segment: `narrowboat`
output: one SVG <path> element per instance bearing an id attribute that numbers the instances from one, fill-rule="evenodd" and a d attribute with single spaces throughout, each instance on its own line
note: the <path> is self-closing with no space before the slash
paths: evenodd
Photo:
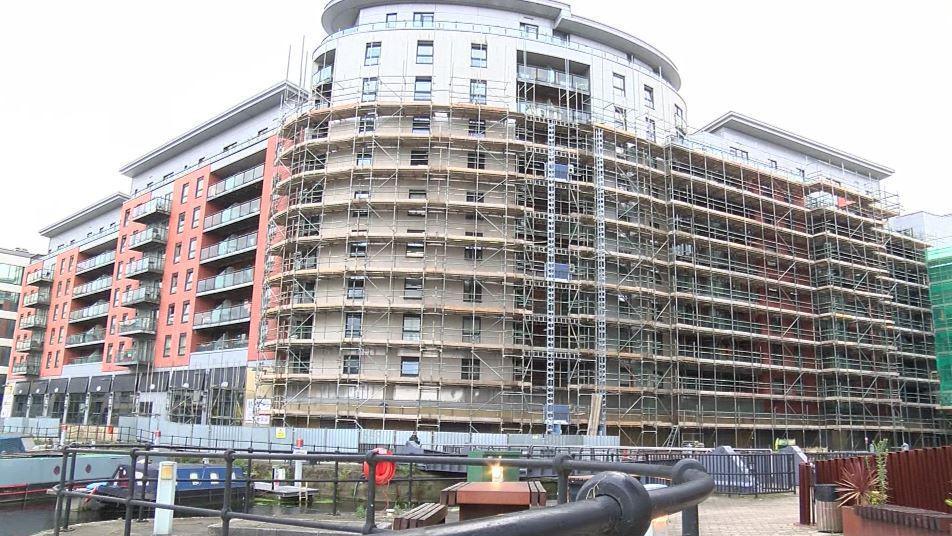
<path id="1" fill-rule="evenodd" d="M 225 494 L 225 481 L 226 467 L 222 464 L 181 464 L 177 464 L 175 504 L 195 507 L 220 508 Z M 121 503 L 100 500 L 99 497 L 127 498 L 129 487 L 128 478 L 130 466 L 126 464 L 119 467 L 108 481 L 87 485 L 91 500 L 100 504 L 102 509 L 107 511 L 125 508 Z M 155 501 L 156 489 L 158 474 L 158 463 L 150 463 L 145 471 L 143 463 L 138 464 L 135 473 L 136 482 L 134 498 Z M 241 507 L 250 497 L 244 470 L 235 466 L 232 470 L 231 495 L 231 504 L 235 507 Z M 145 486 L 141 485 L 143 477 L 147 479 Z"/>

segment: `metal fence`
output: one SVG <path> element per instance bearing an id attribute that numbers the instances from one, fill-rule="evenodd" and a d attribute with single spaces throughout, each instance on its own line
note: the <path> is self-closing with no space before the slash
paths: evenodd
<path id="1" fill-rule="evenodd" d="M 231 450 L 156 447 L 135 445 L 116 445 L 109 448 L 94 448 L 87 446 L 63 447 L 54 523 L 54 536 L 68 526 L 71 500 L 88 497 L 87 492 L 75 491 L 89 482 L 75 478 L 76 455 L 88 453 L 111 453 L 129 456 L 129 467 L 136 468 L 141 460 L 146 468 L 150 459 L 178 459 L 199 457 L 222 460 L 224 464 L 224 490 L 234 489 L 235 467 L 245 467 L 246 476 L 236 482 L 247 490 L 252 487 L 253 461 L 368 464 L 370 475 L 374 475 L 378 464 L 390 463 L 409 466 L 431 463 L 451 463 L 466 466 L 501 466 L 527 469 L 548 468 L 555 472 L 557 484 L 556 505 L 454 524 L 403 531 L 404 535 L 455 536 L 527 536 L 545 533 L 554 536 L 587 532 L 610 535 L 644 534 L 654 517 L 682 512 L 682 535 L 699 535 L 697 505 L 712 493 L 715 483 L 697 460 L 685 459 L 672 466 L 636 463 L 577 460 L 564 454 L 548 459 L 428 456 L 424 455 L 383 455 L 372 451 L 366 454 L 319 453 L 315 454 L 295 454 L 287 451 Z M 288 526 L 340 531 L 358 534 L 393 533 L 377 527 L 375 502 L 377 487 L 374 477 L 365 481 L 365 517 L 362 523 L 334 522 L 252 514 L 233 504 L 233 492 L 223 492 L 220 509 L 158 504 L 136 489 L 154 481 L 145 470 L 138 475 L 131 469 L 123 483 L 128 490 L 126 497 L 98 496 L 99 500 L 124 507 L 124 535 L 130 535 L 137 508 L 166 509 L 186 514 L 221 518 L 221 535 L 229 536 L 231 521 L 238 519 Z M 569 503 L 569 478 L 576 474 L 592 475 L 573 501 Z M 672 484 L 667 488 L 648 491 L 632 475 L 665 480 Z"/>
<path id="2" fill-rule="evenodd" d="M 697 458 L 715 482 L 715 493 L 730 495 L 755 495 L 779 493 L 792 493 L 796 492 L 797 460 L 794 454 L 767 452 L 742 452 L 729 454 L 716 452 L 700 453 Z M 640 455 L 641 461 L 653 464 L 673 465 L 686 458 L 672 453 L 644 453 Z"/>

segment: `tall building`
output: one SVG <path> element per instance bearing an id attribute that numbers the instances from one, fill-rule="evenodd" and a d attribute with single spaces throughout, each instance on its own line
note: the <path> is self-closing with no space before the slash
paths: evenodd
<path id="1" fill-rule="evenodd" d="M 24 268 L 31 262 L 32 254 L 23 249 L 6 249 L 0 248 L 0 408 L 10 403 L 13 391 L 12 383 L 8 393 L 7 384 L 7 379 L 10 374 L 10 363 L 13 350 L 13 342 L 16 325 L 18 307 L 20 302 L 20 292 L 23 284 Z"/>
<path id="2" fill-rule="evenodd" d="M 59 381 L 60 399 L 17 397 L 12 409 L 20 417 L 37 405 L 71 423 L 113 422 L 117 414 L 134 413 L 190 423 L 501 432 L 618 434 L 626 444 L 669 445 L 687 441 L 764 447 L 783 437 L 811 447 L 858 448 L 870 437 L 934 445 L 949 434 L 936 401 L 935 361 L 921 241 L 887 229 L 887 219 L 898 214 L 898 201 L 879 187 L 889 168 L 734 112 L 694 132 L 688 128 L 679 72 L 664 54 L 633 36 L 573 14 L 568 5 L 548 0 L 436 1 L 425 5 L 374 0 L 331 0 L 321 19 L 328 36 L 313 53 L 311 88 L 277 85 L 124 166 L 134 191 L 113 213 L 112 249 L 93 250 L 56 236 L 54 250 L 27 275 L 27 288 L 67 288 L 53 308 L 23 306 L 20 337 L 33 342 L 20 358 L 35 364 L 33 382 L 48 392 Z"/>

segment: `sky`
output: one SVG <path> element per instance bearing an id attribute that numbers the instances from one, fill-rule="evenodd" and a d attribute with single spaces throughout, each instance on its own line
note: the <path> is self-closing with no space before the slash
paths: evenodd
<path id="1" fill-rule="evenodd" d="M 23 247 L 45 253 L 48 242 L 38 234 L 39 229 L 116 191 L 128 191 L 129 181 L 117 172 L 122 165 L 198 123 L 285 78 L 290 49 L 293 53 L 291 79 L 296 81 L 302 41 L 308 51 L 324 36 L 319 24 L 323 0 L 270 2 L 235 0 L 128 2 L 54 0 L 50 2 L 15 2 L 5 7 L 0 23 L 0 160 L 5 162 L 0 193 L 0 247 Z M 943 214 L 952 211 L 952 168 L 943 164 L 952 140 L 947 130 L 952 123 L 952 76 L 948 58 L 952 48 L 952 1 L 914 0 L 904 2 L 806 0 L 783 2 L 718 0 L 678 1 L 574 0 L 573 13 L 609 24 L 640 38 L 664 52 L 679 67 L 689 124 L 698 128 L 731 109 L 896 169 L 883 187 L 900 194 L 904 211 L 925 210 Z"/>

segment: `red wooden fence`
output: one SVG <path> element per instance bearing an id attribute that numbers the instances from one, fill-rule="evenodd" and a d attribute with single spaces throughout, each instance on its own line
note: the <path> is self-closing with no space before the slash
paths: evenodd
<path id="1" fill-rule="evenodd" d="M 952 509 L 944 503 L 944 499 L 952 497 L 952 446 L 892 452 L 887 455 L 888 503 L 897 505 L 951 513 Z M 849 458 L 835 459 L 815 462 L 817 484 L 835 484 L 841 477 L 842 469 L 848 460 L 868 458 L 871 465 L 875 463 L 872 455 Z"/>

